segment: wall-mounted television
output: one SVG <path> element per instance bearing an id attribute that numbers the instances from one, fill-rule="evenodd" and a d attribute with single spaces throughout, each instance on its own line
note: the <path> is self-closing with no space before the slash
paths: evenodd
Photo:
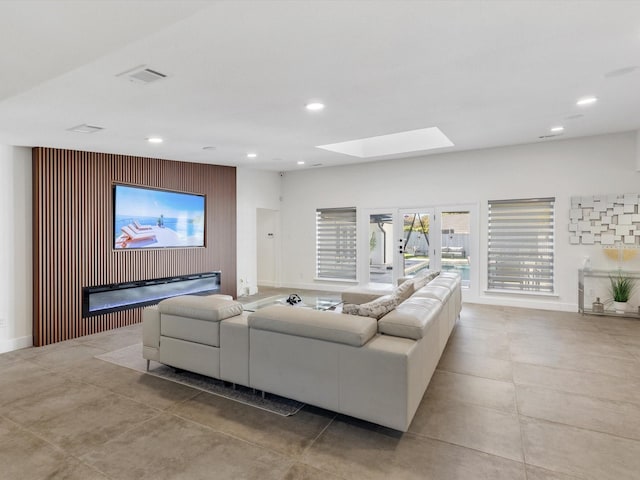
<path id="1" fill-rule="evenodd" d="M 205 247 L 205 205 L 206 197 L 202 195 L 121 184 L 114 184 L 113 191 L 114 231 L 114 249 L 134 249 L 200 247 Z"/>

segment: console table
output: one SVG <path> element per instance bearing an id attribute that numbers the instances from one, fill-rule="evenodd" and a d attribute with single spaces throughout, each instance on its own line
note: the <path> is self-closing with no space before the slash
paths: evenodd
<path id="1" fill-rule="evenodd" d="M 631 311 L 623 313 L 617 313 L 612 309 L 612 305 L 605 302 L 605 298 L 601 293 L 600 297 L 602 302 L 605 303 L 605 313 L 593 313 L 591 305 L 595 298 L 587 300 L 587 304 L 585 307 L 585 281 L 591 279 L 595 281 L 606 279 L 606 285 L 608 285 L 610 275 L 615 275 L 616 272 L 605 270 L 589 270 L 579 269 L 578 284 L 578 305 L 579 313 L 593 315 L 619 316 L 623 317 L 640 318 L 638 311 Z M 640 272 L 622 271 L 625 276 L 635 279 L 640 289 Z"/>

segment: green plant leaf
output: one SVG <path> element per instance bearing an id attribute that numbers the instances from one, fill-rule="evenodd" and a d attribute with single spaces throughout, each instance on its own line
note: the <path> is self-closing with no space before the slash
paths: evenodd
<path id="1" fill-rule="evenodd" d="M 611 293 L 614 301 L 619 302 L 627 302 L 630 298 L 633 291 L 635 287 L 635 283 L 634 279 L 624 276 L 621 271 L 615 276 L 609 276 Z"/>

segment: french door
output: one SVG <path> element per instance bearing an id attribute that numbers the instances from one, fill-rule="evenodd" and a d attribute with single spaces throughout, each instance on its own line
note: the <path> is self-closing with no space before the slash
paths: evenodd
<path id="1" fill-rule="evenodd" d="M 432 230 L 434 213 L 432 209 L 405 210 L 401 209 L 378 209 L 367 210 L 361 220 L 361 224 L 367 225 L 361 231 L 359 238 L 366 240 L 360 242 L 359 258 L 367 261 L 367 265 L 361 265 L 360 273 L 365 282 L 391 284 L 395 285 L 400 277 L 415 274 L 424 269 L 432 268 L 433 249 Z"/>
<path id="2" fill-rule="evenodd" d="M 462 288 L 467 289 L 471 288 L 472 259 L 474 265 L 477 261 L 477 255 L 474 255 L 475 246 L 472 242 L 472 230 L 473 210 L 468 208 L 459 208 L 442 208 L 438 209 L 440 239 L 439 254 L 440 258 L 439 269 L 443 271 L 454 271 L 460 274 L 462 282 Z"/>
<path id="3" fill-rule="evenodd" d="M 422 270 L 439 269 L 438 259 L 436 254 L 438 250 L 438 240 L 434 234 L 437 230 L 434 209 L 400 209 L 399 217 L 401 232 L 398 230 L 398 246 L 397 250 L 401 267 L 400 276 L 418 275 Z"/>
<path id="4" fill-rule="evenodd" d="M 407 209 L 406 208 L 365 210 L 359 219 L 359 273 L 363 282 L 395 284 L 400 277 L 417 274 L 424 269 L 434 270 L 455 271 L 461 274 L 463 288 L 467 289 L 471 286 L 472 266 L 475 262 L 473 237 L 475 210 L 475 206 L 456 206 L 454 207 L 431 207 Z"/>

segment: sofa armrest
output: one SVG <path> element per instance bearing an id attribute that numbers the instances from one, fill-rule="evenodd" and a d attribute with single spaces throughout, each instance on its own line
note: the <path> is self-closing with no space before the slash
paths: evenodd
<path id="1" fill-rule="evenodd" d="M 208 296 L 186 295 L 182 295 L 162 300 L 158 305 L 159 310 L 163 314 L 195 319 L 205 321 L 218 322 L 225 319 L 242 314 L 243 310 L 242 304 L 236 301 L 229 300 L 227 296 L 212 295 Z"/>
<path id="2" fill-rule="evenodd" d="M 380 319 L 378 323 L 378 332 L 388 335 L 418 340 L 425 336 L 435 321 L 442 310 L 443 306 L 440 301 L 432 298 L 421 298 L 411 297 L 401 304 L 395 309 Z"/>

